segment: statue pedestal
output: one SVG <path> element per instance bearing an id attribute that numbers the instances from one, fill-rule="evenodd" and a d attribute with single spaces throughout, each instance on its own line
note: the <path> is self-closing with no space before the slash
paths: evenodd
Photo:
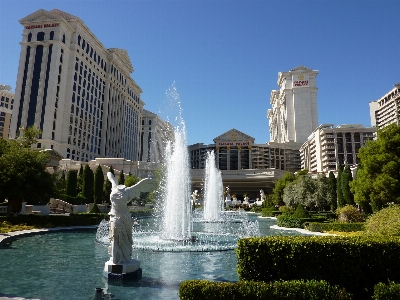
<path id="1" fill-rule="evenodd" d="M 112 263 L 112 261 L 107 261 L 105 264 L 103 272 L 103 277 L 110 279 L 141 279 L 142 277 L 142 270 L 140 267 L 140 261 L 131 259 L 133 260 L 132 261 L 128 263 L 116 264 Z"/>

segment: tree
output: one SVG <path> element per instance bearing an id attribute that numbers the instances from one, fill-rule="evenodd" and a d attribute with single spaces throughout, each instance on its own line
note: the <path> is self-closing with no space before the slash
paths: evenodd
<path id="1" fill-rule="evenodd" d="M 124 185 L 125 181 L 124 174 L 122 170 L 119 175 L 118 184 L 120 185 Z"/>
<path id="2" fill-rule="evenodd" d="M 61 195 L 66 193 L 66 180 L 65 173 L 64 171 L 60 171 L 62 172 L 58 174 L 57 173 L 55 174 L 56 178 L 56 190 L 58 195 Z"/>
<path id="3" fill-rule="evenodd" d="M 338 189 L 336 190 L 337 196 L 337 205 L 339 208 L 344 206 L 345 204 L 343 196 L 342 187 L 342 180 L 343 166 L 341 165 L 339 165 L 338 171 L 336 188 Z"/>
<path id="4" fill-rule="evenodd" d="M 290 183 L 294 181 L 296 178 L 294 174 L 290 172 L 286 172 L 281 178 L 277 180 L 273 189 L 272 194 L 274 204 L 279 205 L 284 205 L 285 203 L 283 200 L 283 196 L 285 187 Z"/>
<path id="5" fill-rule="evenodd" d="M 35 149 L 30 148 L 35 139 L 28 135 L 32 132 L 41 133 L 32 127 L 30 130 L 23 131 L 22 134 L 27 134 L 28 136 L 23 136 L 15 140 L 2 141 L 0 144 L 0 195 L 8 200 L 8 215 L 14 212 L 18 213 L 21 209 L 23 200 L 30 204 L 44 204 L 48 203 L 49 199 L 54 196 L 56 191 L 54 177 L 46 171 L 45 164 L 48 159 L 48 153 Z"/>
<path id="6" fill-rule="evenodd" d="M 32 145 L 37 143 L 37 139 L 41 134 L 42 133 L 40 129 L 33 127 L 35 126 L 31 126 L 25 129 L 20 127 L 20 134 L 18 138 L 17 139 L 18 142 L 22 148 L 30 148 Z"/>
<path id="7" fill-rule="evenodd" d="M 94 193 L 94 176 L 93 172 L 90 168 L 89 165 L 86 165 L 83 172 L 83 182 L 82 193 L 88 203 L 92 203 L 94 201 L 93 197 Z"/>
<path id="8" fill-rule="evenodd" d="M 355 178 L 350 184 L 351 190 L 354 194 L 354 200 L 363 210 L 367 212 L 371 210 L 378 211 L 391 203 L 400 204 L 400 128 L 397 124 L 392 124 L 377 132 L 377 139 L 373 141 L 368 141 L 360 150 L 358 156 L 360 160 Z"/>
<path id="9" fill-rule="evenodd" d="M 77 187 L 78 193 L 83 193 L 83 178 L 84 174 L 83 176 L 84 170 L 83 166 L 81 163 L 77 179 Z"/>
<path id="10" fill-rule="evenodd" d="M 307 175 L 301 175 L 294 181 L 290 183 L 284 190 L 283 200 L 287 206 L 295 207 L 298 205 L 302 205 L 307 207 L 312 208 L 316 205 L 316 181 Z"/>
<path id="11" fill-rule="evenodd" d="M 104 175 L 101 166 L 99 165 L 96 169 L 94 177 L 94 202 L 95 204 L 100 203 L 103 199 L 103 191 L 104 179 Z"/>
<path id="12" fill-rule="evenodd" d="M 330 200 L 331 206 L 331 210 L 334 211 L 337 209 L 337 183 L 336 178 L 333 172 L 331 171 L 330 170 L 328 178 L 329 186 L 327 191 L 328 195 L 328 197 Z"/>
<path id="13" fill-rule="evenodd" d="M 104 202 L 110 202 L 110 197 L 112 185 L 110 181 L 107 178 L 104 187 L 104 191 L 103 195 L 104 199 Z M 108 172 L 111 172 L 114 176 L 114 170 L 112 166 L 110 166 Z"/>
<path id="14" fill-rule="evenodd" d="M 326 178 L 325 174 L 319 174 L 317 179 L 313 179 L 310 175 L 302 175 L 298 176 L 296 180 L 288 184 L 284 191 L 283 199 L 286 205 L 291 207 L 295 207 L 299 205 L 307 207 L 310 209 L 314 209 L 316 208 L 321 210 L 329 206 L 332 200 L 327 192 L 329 185 L 328 178 Z"/>
<path id="15" fill-rule="evenodd" d="M 135 176 L 131 174 L 127 176 L 124 182 L 124 185 L 128 187 L 132 186 L 139 182 L 140 180 L 140 178 Z"/>
<path id="16" fill-rule="evenodd" d="M 69 196 L 76 197 L 78 192 L 77 191 L 77 171 L 75 170 L 69 170 L 67 174 L 66 187 L 66 194 Z"/>
<path id="17" fill-rule="evenodd" d="M 347 165 L 344 169 L 344 170 L 341 177 L 341 185 L 344 203 L 350 205 L 354 205 L 354 202 L 353 195 L 351 192 L 349 183 L 353 180 L 351 171 L 349 166 Z"/>

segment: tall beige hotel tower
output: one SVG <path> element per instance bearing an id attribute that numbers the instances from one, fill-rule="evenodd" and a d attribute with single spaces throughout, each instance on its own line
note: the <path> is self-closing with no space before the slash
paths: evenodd
<path id="1" fill-rule="evenodd" d="M 10 138 L 16 138 L 19 134 L 20 128 L 25 128 L 33 125 L 43 131 L 36 147 L 56 150 L 65 158 L 81 161 L 87 161 L 99 157 L 121 157 L 134 161 L 138 160 L 141 119 L 144 103 L 141 99 L 142 90 L 129 75 L 134 71 L 126 50 L 113 48 L 106 49 L 85 24 L 79 18 L 56 9 L 49 11 L 41 9 L 20 20 L 23 30 L 20 58 L 10 132 Z"/>
<path id="2" fill-rule="evenodd" d="M 281 90 L 275 90 L 271 91 L 270 102 L 273 108 L 268 110 L 269 125 L 270 133 L 270 142 L 284 144 L 297 145 L 297 150 L 306 141 L 308 137 L 318 125 L 317 92 L 316 78 L 318 74 L 318 71 L 307 68 L 303 66 L 299 66 L 287 72 L 280 72 L 278 75 L 278 84 Z"/>

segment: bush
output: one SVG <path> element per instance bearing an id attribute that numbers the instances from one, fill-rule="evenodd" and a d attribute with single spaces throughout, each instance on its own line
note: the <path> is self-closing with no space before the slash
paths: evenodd
<path id="1" fill-rule="evenodd" d="M 341 286 L 354 295 L 355 299 L 369 299 L 373 294 L 374 285 L 380 282 L 384 282 L 389 278 L 395 281 L 400 281 L 400 255 L 400 239 L 396 237 L 368 237 L 364 236 L 350 237 L 322 236 L 313 237 L 305 236 L 271 236 L 265 237 L 240 239 L 236 250 L 238 258 L 238 265 L 237 269 L 240 280 L 249 280 L 269 282 L 280 280 L 325 280 L 331 284 Z"/>
<path id="2" fill-rule="evenodd" d="M 60 199 L 70 204 L 75 205 L 82 205 L 86 204 L 86 200 L 82 195 L 74 196 L 70 196 L 65 194 L 61 194 L 60 197 Z"/>
<path id="3" fill-rule="evenodd" d="M 269 283 L 248 281 L 240 281 L 235 283 L 221 282 L 217 282 L 202 280 L 189 280 L 181 282 L 179 290 L 179 296 L 181 300 L 216 300 L 249 299 L 253 300 L 264 299 L 295 300 L 317 300 L 321 299 L 330 300 L 343 300 L 352 299 L 350 295 L 343 289 L 331 285 L 325 281 L 318 281 L 314 280 L 306 281 L 302 280 L 284 281 L 278 281 Z"/>
<path id="4" fill-rule="evenodd" d="M 366 234 L 388 236 L 400 236 L 400 205 L 392 205 L 379 211 L 375 213 L 368 218 L 366 222 L 365 227 Z"/>
<path id="5" fill-rule="evenodd" d="M 283 215 L 277 216 L 277 225 L 281 227 L 292 228 L 304 228 L 306 223 L 313 222 L 319 222 L 324 220 L 324 218 L 298 218 L 292 215 L 286 214 L 281 214 Z"/>
<path id="6" fill-rule="evenodd" d="M 338 222 L 350 223 L 355 222 L 363 222 L 365 219 L 364 214 L 361 212 L 355 207 L 351 205 L 347 205 L 345 206 L 337 209 L 336 214 L 337 212 L 338 218 Z"/>
<path id="7" fill-rule="evenodd" d="M 311 222 L 305 225 L 305 227 L 309 230 L 313 232 L 326 232 L 331 231 L 346 232 L 350 232 L 363 231 L 364 229 L 365 224 L 364 222 L 360 223 L 341 223 L 337 222 L 329 223 Z"/>
<path id="8" fill-rule="evenodd" d="M 92 214 L 97 214 L 101 213 L 101 212 L 96 203 L 94 203 L 94 204 L 90 211 L 88 212 Z"/>
<path id="9" fill-rule="evenodd" d="M 297 207 L 295 211 L 292 215 L 293 217 L 300 218 L 310 218 L 310 214 L 306 211 L 302 205 L 297 205 Z"/>
<path id="10" fill-rule="evenodd" d="M 266 208 L 262 209 L 261 214 L 262 217 L 277 217 L 275 216 L 279 215 L 283 213 L 277 210 L 273 210 L 265 209 Z"/>
<path id="11" fill-rule="evenodd" d="M 374 288 L 374 294 L 373 299 L 378 300 L 396 300 L 400 299 L 400 284 L 392 282 L 389 281 L 389 284 L 387 285 L 383 283 L 378 283 Z"/>

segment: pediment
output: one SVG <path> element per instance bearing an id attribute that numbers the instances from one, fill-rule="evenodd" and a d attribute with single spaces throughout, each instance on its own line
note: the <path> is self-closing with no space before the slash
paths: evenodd
<path id="1" fill-rule="evenodd" d="M 64 20 L 68 21 L 73 20 L 78 18 L 72 15 L 57 9 L 54 9 L 50 11 L 47 11 L 43 9 L 39 9 L 39 10 L 25 17 L 18 21 L 22 24 L 27 23 L 46 22 L 44 21 Z"/>
<path id="2" fill-rule="evenodd" d="M 252 137 L 234 128 L 213 139 L 214 142 L 217 143 L 220 141 L 251 141 L 253 144 L 255 139 Z"/>
<path id="3" fill-rule="evenodd" d="M 123 49 L 115 48 L 110 48 L 109 51 L 115 54 L 129 70 L 131 74 L 134 70 L 132 64 L 127 51 Z"/>
<path id="4" fill-rule="evenodd" d="M 289 71 L 311 71 L 313 70 L 304 66 L 298 66 L 294 68 Z"/>

